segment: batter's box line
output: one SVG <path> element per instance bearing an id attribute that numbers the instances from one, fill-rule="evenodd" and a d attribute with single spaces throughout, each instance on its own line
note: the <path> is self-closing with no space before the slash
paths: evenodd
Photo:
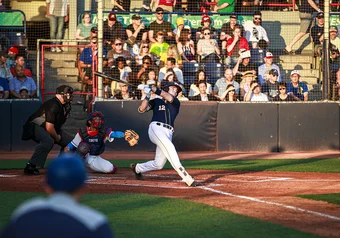
<path id="1" fill-rule="evenodd" d="M 198 188 L 215 193 L 232 197 L 235 197 L 241 199 L 249 200 L 255 202 L 267 204 L 285 208 L 288 209 L 305 213 L 313 214 L 314 215 L 323 217 L 328 218 L 334 220 L 340 221 L 340 217 L 333 216 L 328 214 L 317 212 L 306 209 L 301 208 L 289 205 L 287 205 L 275 202 L 268 201 L 260 199 L 247 196 L 233 194 L 231 193 L 225 192 L 211 188 L 204 186 L 200 186 L 202 187 L 196 187 Z"/>
<path id="2" fill-rule="evenodd" d="M 174 189 L 193 189 L 190 187 L 186 186 L 181 187 L 173 186 L 155 185 L 137 184 L 123 184 L 104 182 L 88 181 L 87 184 L 107 185 L 125 186 L 140 187 L 148 187 L 157 188 Z"/>

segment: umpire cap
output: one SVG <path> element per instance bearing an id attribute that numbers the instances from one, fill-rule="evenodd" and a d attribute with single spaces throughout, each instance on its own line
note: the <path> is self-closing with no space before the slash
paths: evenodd
<path id="1" fill-rule="evenodd" d="M 48 168 L 47 175 L 47 183 L 54 191 L 65 192 L 72 192 L 82 187 L 87 179 L 87 171 L 85 167 L 84 162 L 81 158 L 73 154 L 63 154 L 63 155 L 53 160 L 50 164 Z"/>

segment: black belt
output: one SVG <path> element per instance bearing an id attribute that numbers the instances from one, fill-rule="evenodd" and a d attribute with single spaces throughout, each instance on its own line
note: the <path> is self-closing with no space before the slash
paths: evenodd
<path id="1" fill-rule="evenodd" d="M 172 131 L 174 131 L 173 127 L 167 124 L 161 123 L 162 122 L 157 122 L 156 125 L 166 128 Z"/>

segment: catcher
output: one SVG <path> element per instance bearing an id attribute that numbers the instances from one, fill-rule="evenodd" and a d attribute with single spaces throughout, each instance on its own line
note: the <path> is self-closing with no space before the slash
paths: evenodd
<path id="1" fill-rule="evenodd" d="M 65 148 L 64 152 L 73 151 L 78 154 L 85 159 L 85 165 L 91 169 L 97 172 L 108 173 L 115 173 L 117 170 L 117 166 L 104 159 L 100 156 L 105 150 L 105 143 L 107 140 L 112 143 L 115 138 L 125 138 L 131 146 L 133 146 L 138 143 L 139 137 L 137 133 L 132 130 L 126 130 L 125 133 L 120 131 L 114 131 L 110 128 L 104 128 L 104 114 L 98 111 L 96 111 L 89 114 L 86 124 L 86 128 L 80 128 L 74 138 Z"/>

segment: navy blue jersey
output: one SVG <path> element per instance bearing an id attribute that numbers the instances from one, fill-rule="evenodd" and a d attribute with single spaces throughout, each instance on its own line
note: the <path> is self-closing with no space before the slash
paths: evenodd
<path id="1" fill-rule="evenodd" d="M 89 154 L 92 155 L 98 155 L 102 154 L 105 150 L 105 136 L 106 138 L 105 132 L 104 134 L 105 129 L 100 130 L 97 135 L 93 136 L 89 135 L 86 130 L 81 129 L 80 128 L 78 132 L 81 137 L 83 141 L 90 145 L 90 149 Z"/>
<path id="2" fill-rule="evenodd" d="M 14 213 L 9 223 L 0 236 L 3 238 L 29 237 L 40 238 L 72 238 L 76 237 L 89 238 L 112 238 L 114 235 L 104 215 L 88 207 L 79 204 L 69 195 L 61 193 L 56 193 L 47 198 L 36 198 L 27 202 L 19 207 Z"/>
<path id="3" fill-rule="evenodd" d="M 152 121 L 161 122 L 170 125 L 174 128 L 174 122 L 179 112 L 180 106 L 180 101 L 175 97 L 172 103 L 160 98 L 156 98 L 152 100 L 149 101 L 150 109 L 151 110 L 153 110 L 153 114 Z"/>

